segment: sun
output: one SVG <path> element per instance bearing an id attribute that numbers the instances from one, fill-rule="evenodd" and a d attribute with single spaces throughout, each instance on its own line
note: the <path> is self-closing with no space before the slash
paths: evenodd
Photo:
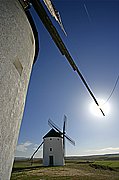
<path id="1" fill-rule="evenodd" d="M 108 102 L 104 103 L 106 102 L 102 99 L 99 99 L 98 102 L 99 102 L 99 106 L 97 106 L 94 102 L 90 104 L 90 110 L 92 114 L 100 118 L 104 117 L 101 112 L 99 108 L 101 108 L 105 114 L 105 116 L 109 115 L 110 109 L 110 104 Z"/>

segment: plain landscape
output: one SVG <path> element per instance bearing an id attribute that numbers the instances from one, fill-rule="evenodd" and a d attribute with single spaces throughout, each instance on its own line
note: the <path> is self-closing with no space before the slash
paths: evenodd
<path id="1" fill-rule="evenodd" d="M 65 160 L 65 166 L 53 167 L 43 167 L 42 164 L 42 159 L 35 158 L 32 165 L 28 158 L 15 158 L 15 159 L 12 172 L 11 180 L 62 180 L 111 180 L 119 180 L 119 154 L 106 154 L 108 155 L 104 155 L 84 156 L 80 156 L 66 157 Z"/>

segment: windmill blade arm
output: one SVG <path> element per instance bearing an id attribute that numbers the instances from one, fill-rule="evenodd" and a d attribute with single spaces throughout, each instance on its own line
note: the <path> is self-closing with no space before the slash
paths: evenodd
<path id="1" fill-rule="evenodd" d="M 62 133 L 59 127 L 50 119 L 48 121 L 49 126 L 55 129 L 60 133 L 62 134 Z"/>
<path id="2" fill-rule="evenodd" d="M 59 24 L 65 35 L 67 35 L 65 29 L 64 29 L 62 21 L 59 13 L 56 9 L 53 3 L 53 2 L 50 1 L 52 0 L 43 0 L 46 6 L 51 14 Z"/>
<path id="3" fill-rule="evenodd" d="M 35 151 L 32 155 L 30 159 L 31 160 L 32 160 L 34 156 L 43 144 L 45 142 L 42 142 Z"/>
<path id="4" fill-rule="evenodd" d="M 72 145 L 75 145 L 75 141 L 71 139 L 68 135 L 64 135 L 69 141 Z"/>
<path id="5" fill-rule="evenodd" d="M 63 134 L 65 134 L 66 125 L 67 119 L 66 115 L 64 115 L 64 119 L 63 130 Z"/>
<path id="6" fill-rule="evenodd" d="M 57 21 L 58 21 L 55 11 L 55 10 L 51 1 L 49 0 L 43 0 L 46 6 L 51 14 L 55 19 Z"/>
<path id="7" fill-rule="evenodd" d="M 99 104 L 94 95 L 88 84 L 79 70 L 73 59 L 70 54 L 64 43 L 56 29 L 48 16 L 45 10 L 40 1 L 36 0 L 31 0 L 31 2 L 33 6 L 41 20 L 44 25 L 48 31 L 52 38 L 62 54 L 64 55 L 73 69 L 73 70 L 77 72 L 77 73 L 81 79 L 86 88 L 91 96 L 98 107 L 99 107 Z M 105 115 L 101 108 L 100 110 L 104 117 Z"/>

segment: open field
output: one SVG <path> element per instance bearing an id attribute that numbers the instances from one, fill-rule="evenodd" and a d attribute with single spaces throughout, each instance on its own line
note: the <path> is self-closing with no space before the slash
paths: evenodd
<path id="1" fill-rule="evenodd" d="M 15 161 L 11 179 L 12 180 L 119 180 L 119 162 L 118 158 L 116 158 L 113 160 L 107 160 L 107 157 L 105 161 L 104 158 L 93 158 L 78 158 L 74 157 L 76 158 L 67 158 L 66 161 L 66 165 L 63 167 L 43 167 L 42 165 L 42 161 L 36 160 L 35 161 L 31 167 L 31 165 L 28 160 L 20 161 Z"/>

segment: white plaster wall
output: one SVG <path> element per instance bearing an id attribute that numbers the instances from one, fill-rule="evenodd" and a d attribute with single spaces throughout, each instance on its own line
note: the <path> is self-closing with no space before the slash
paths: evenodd
<path id="1" fill-rule="evenodd" d="M 20 126 L 24 109 L 26 94 L 33 62 L 35 51 L 35 43 L 33 34 L 30 25 L 24 12 L 21 6 L 17 0 L 0 0 L 0 180 L 9 180 L 12 168 L 14 157 L 14 152 L 16 147 Z"/>
<path id="2" fill-rule="evenodd" d="M 51 156 L 52 154 L 54 161 L 54 166 L 62 166 L 64 165 L 63 150 L 63 143 L 62 138 L 58 137 L 46 137 L 48 138 L 44 138 L 43 151 L 43 165 L 45 166 L 49 166 L 49 156 Z M 50 151 L 50 148 L 52 148 L 52 151 Z"/>

